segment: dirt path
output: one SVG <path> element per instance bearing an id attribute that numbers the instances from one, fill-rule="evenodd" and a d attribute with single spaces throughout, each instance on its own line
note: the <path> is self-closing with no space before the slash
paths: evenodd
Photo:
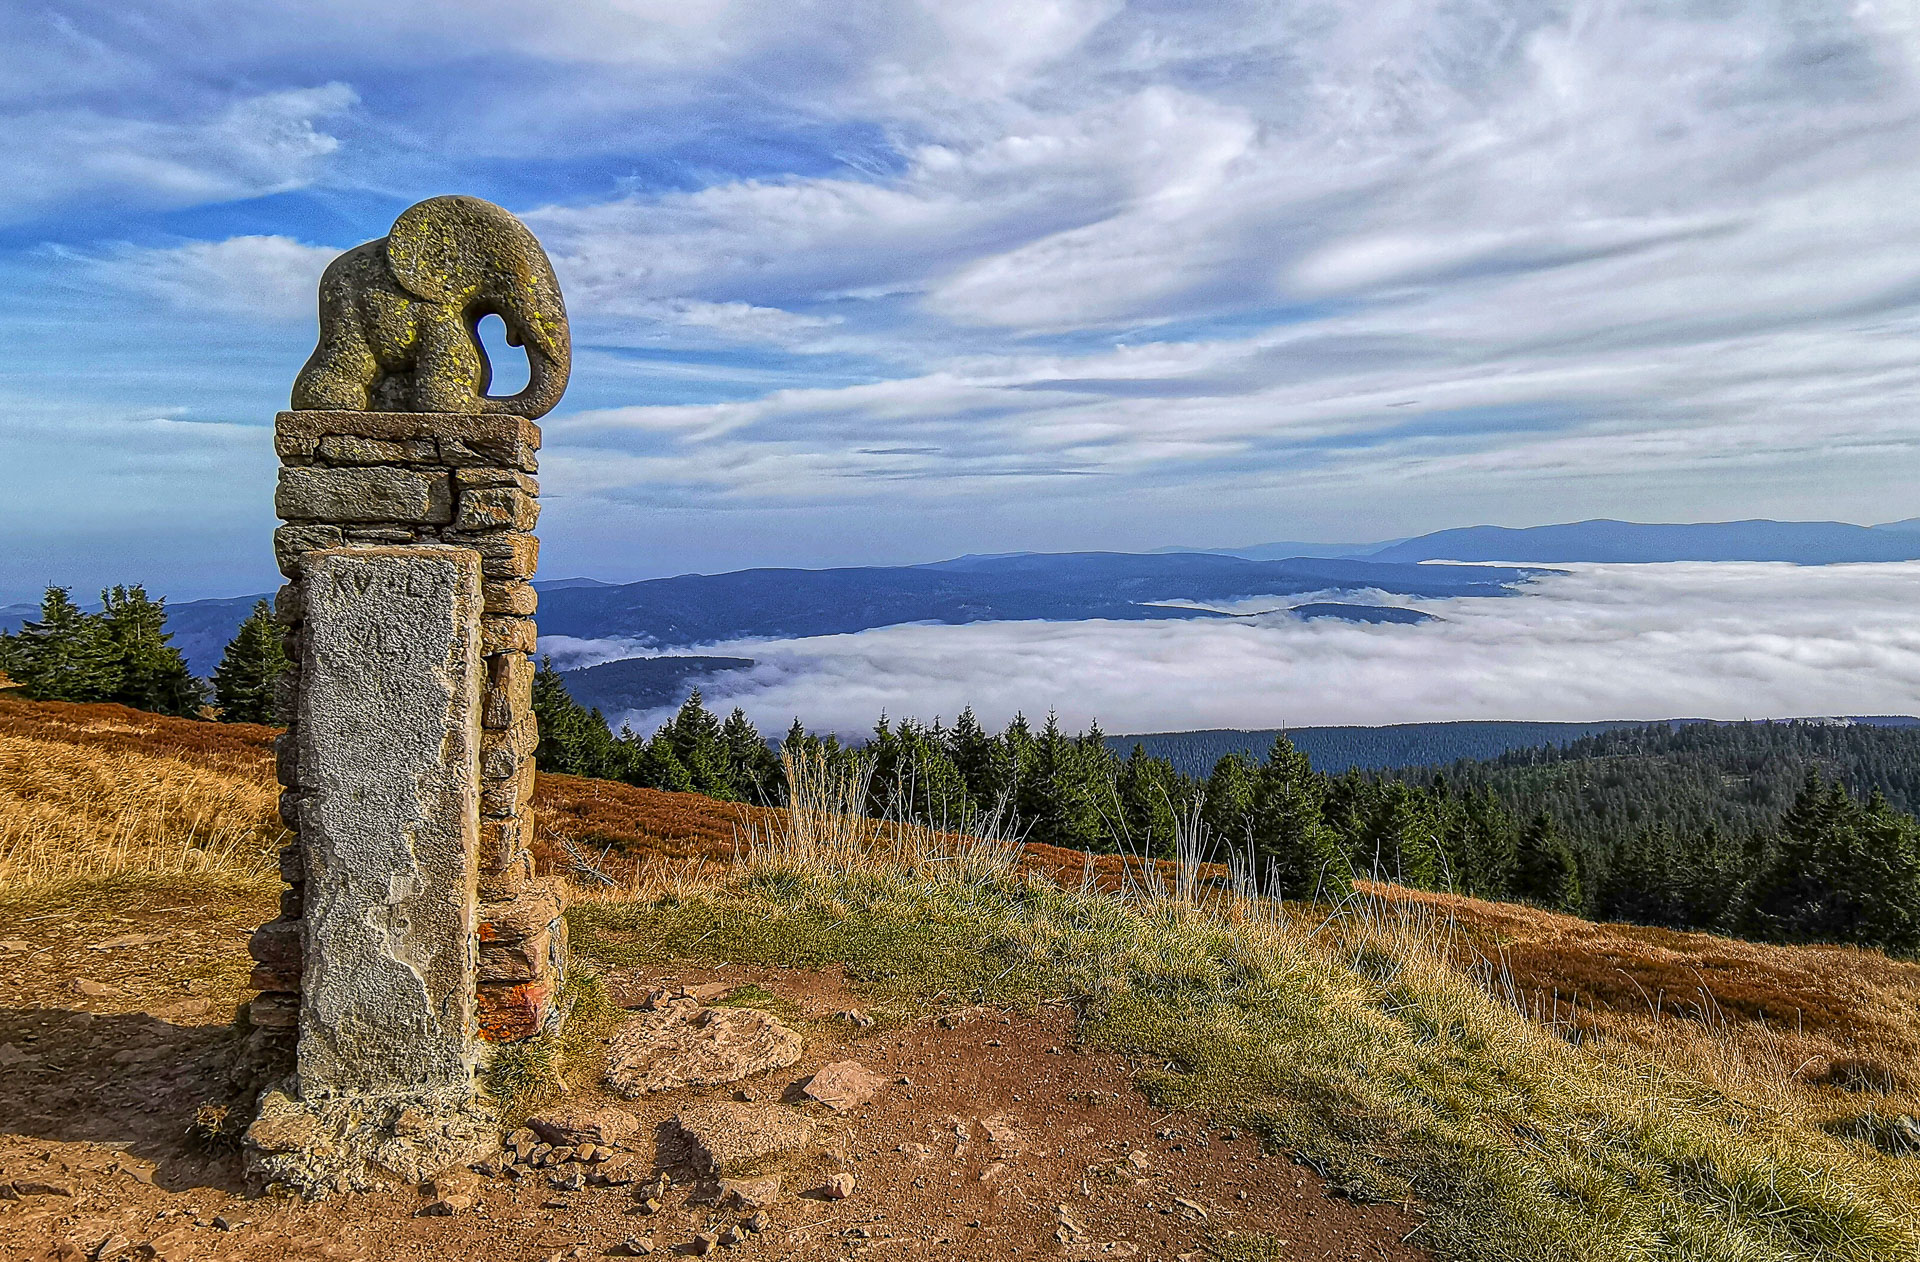
<path id="1" fill-rule="evenodd" d="M 662 1257 L 699 1250 L 699 1234 L 739 1226 L 753 1214 L 707 1203 L 714 1186 L 688 1164 L 670 1121 L 697 1099 L 751 1097 L 748 1108 L 803 1113 L 818 1126 L 816 1143 L 782 1167 L 786 1190 L 722 1256 L 752 1259 L 957 1257 L 974 1262 L 1015 1258 L 1409 1260 L 1427 1256 L 1403 1242 L 1419 1220 L 1394 1206 L 1354 1205 L 1307 1168 L 1242 1137 L 1149 1106 L 1119 1056 L 1076 1048 L 1071 1013 L 1056 1007 L 1029 1014 L 976 1009 L 902 1026 L 865 1028 L 844 1017 L 861 999 L 839 974 L 736 967 L 615 973 L 607 979 L 617 998 L 633 999 L 657 986 L 758 987 L 737 995 L 789 1021 L 807 1040 L 800 1064 L 727 1087 L 616 1103 L 584 1088 L 568 1105 L 627 1107 L 642 1123 L 625 1146 L 636 1169 L 671 1178 L 658 1212 L 644 1214 L 631 1186 L 559 1188 L 576 1180 L 566 1166 L 479 1178 L 471 1206 L 450 1217 L 417 1216 L 430 1197 L 409 1186 L 311 1205 L 245 1196 L 233 1152 L 193 1136 L 196 1112 L 233 1102 L 224 1077 L 225 1021 L 246 968 L 242 931 L 269 910 L 238 904 L 197 914 L 177 906 L 82 908 L 32 923 L 0 918 L 0 1189 L 0 1258 L 428 1259 L 593 1257 L 643 1239 Z M 885 1082 L 871 1102 L 841 1114 L 801 1096 L 798 1088 L 823 1064 L 855 1059 Z M 838 1173 L 854 1176 L 852 1195 L 831 1201 L 816 1190 Z"/>

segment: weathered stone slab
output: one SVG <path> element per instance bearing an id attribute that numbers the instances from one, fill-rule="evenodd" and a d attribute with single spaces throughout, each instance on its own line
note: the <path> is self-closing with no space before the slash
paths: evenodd
<path id="1" fill-rule="evenodd" d="M 672 1119 L 694 1164 L 709 1174 L 734 1175 L 753 1173 L 786 1155 L 807 1147 L 814 1139 L 814 1128 L 808 1120 L 783 1106 L 756 1106 L 722 1102 L 706 1102 L 692 1105 Z"/>
<path id="2" fill-rule="evenodd" d="M 660 999 L 652 1009 L 632 1016 L 609 1041 L 605 1083 L 612 1092 L 630 1099 L 654 1092 L 719 1085 L 798 1062 L 802 1047 L 801 1037 L 771 1015 L 749 1009 L 707 1008 L 690 999 Z"/>
<path id="3" fill-rule="evenodd" d="M 297 1073 L 300 1096 L 427 1094 L 463 1099 L 473 1094 L 476 868 L 479 825 L 479 706 L 485 676 L 479 650 L 480 564 L 472 550 L 443 547 L 341 548 L 309 554 L 303 564 L 302 687 L 297 710 L 298 826 L 306 861 L 305 953 Z"/>
<path id="4" fill-rule="evenodd" d="M 453 519 L 452 487 L 447 474 L 383 466 L 379 467 L 282 467 L 275 498 L 276 514 L 289 521 L 314 521 L 330 523 L 396 522 L 444 525 Z"/>
<path id="5" fill-rule="evenodd" d="M 327 437 L 349 437 L 399 443 L 427 440 L 438 447 L 439 462 L 446 465 L 503 467 L 530 473 L 537 472 L 536 453 L 541 444 L 541 429 L 535 422 L 517 416 L 450 413 L 414 413 L 311 410 L 280 412 L 276 418 L 276 448 L 282 459 L 315 457 Z"/>

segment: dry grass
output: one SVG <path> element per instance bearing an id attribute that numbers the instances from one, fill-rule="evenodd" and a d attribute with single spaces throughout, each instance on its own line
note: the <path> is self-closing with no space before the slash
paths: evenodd
<path id="1" fill-rule="evenodd" d="M 133 877 L 263 881 L 274 870 L 276 851 L 285 838 L 277 813 L 277 789 L 244 762 L 111 748 L 103 744 L 0 733 L 0 886 L 10 899 L 41 896 L 79 881 Z"/>

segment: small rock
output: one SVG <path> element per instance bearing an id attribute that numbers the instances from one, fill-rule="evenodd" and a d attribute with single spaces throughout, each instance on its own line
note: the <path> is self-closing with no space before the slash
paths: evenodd
<path id="1" fill-rule="evenodd" d="M 0 1043 L 0 1069 L 37 1062 L 37 1057 L 21 1051 L 10 1043 Z"/>
<path id="2" fill-rule="evenodd" d="M 773 1017 L 755 1010 L 704 1008 L 690 1002 L 668 1003 L 663 1010 L 638 1013 L 610 1040 L 605 1080 L 613 1091 L 628 1098 L 689 1086 L 717 1086 L 797 1062 L 803 1045 L 800 1036 Z"/>
<path id="3" fill-rule="evenodd" d="M 577 1191 L 585 1186 L 586 1180 L 584 1172 L 575 1165 L 560 1170 L 548 1177 L 548 1185 L 557 1191 L 570 1192 Z"/>
<path id="4" fill-rule="evenodd" d="M 766 1159 L 805 1147 L 813 1140 L 813 1125 L 793 1110 L 777 1106 L 749 1106 L 720 1102 L 691 1105 L 673 1120 L 687 1143 L 696 1164 L 709 1173 L 728 1174 Z"/>
<path id="5" fill-rule="evenodd" d="M 122 993 L 119 988 L 86 978 L 80 978 L 73 981 L 73 988 L 84 996 L 95 998 L 102 998 L 116 996 Z"/>
<path id="6" fill-rule="evenodd" d="M 716 1203 L 722 1207 L 731 1207 L 746 1211 L 754 1211 L 777 1202 L 781 1193 L 781 1179 L 777 1174 L 753 1179 L 722 1180 Z"/>
<path id="7" fill-rule="evenodd" d="M 723 1246 L 732 1247 L 744 1242 L 746 1235 L 738 1226 L 729 1226 L 722 1229 L 717 1235 L 717 1243 Z"/>
<path id="8" fill-rule="evenodd" d="M 651 1255 L 655 1250 L 655 1245 L 650 1237 L 628 1237 L 606 1251 L 609 1255 L 630 1257 Z"/>
<path id="9" fill-rule="evenodd" d="M 71 1198 L 74 1194 L 70 1185 L 37 1179 L 19 1179 L 13 1181 L 12 1187 L 18 1196 L 54 1196 Z"/>
<path id="10" fill-rule="evenodd" d="M 123 1235 L 114 1232 L 101 1241 L 87 1256 L 95 1262 L 110 1262 L 133 1248 L 133 1242 Z"/>
<path id="11" fill-rule="evenodd" d="M 212 1226 L 218 1230 L 225 1232 L 234 1230 L 235 1224 L 223 1216 L 215 1216 L 212 1220 Z"/>
<path id="12" fill-rule="evenodd" d="M 598 1164 L 587 1174 L 588 1183 L 600 1186 L 626 1186 L 640 1180 L 644 1169 L 638 1160 L 632 1157 L 617 1157 Z"/>
<path id="13" fill-rule="evenodd" d="M 416 1213 L 416 1217 L 450 1217 L 471 1208 L 473 1204 L 473 1198 L 469 1195 L 461 1193 L 452 1193 L 423 1205 Z"/>
<path id="14" fill-rule="evenodd" d="M 437 1174 L 425 1184 L 423 1189 L 430 1198 L 445 1198 L 456 1195 L 471 1195 L 476 1189 L 478 1180 L 474 1172 L 463 1168 L 454 1168 Z"/>
<path id="15" fill-rule="evenodd" d="M 838 1018 L 847 1022 L 858 1028 L 869 1028 L 875 1025 L 875 1019 L 861 1010 L 854 1009 L 837 1014 Z"/>
<path id="16" fill-rule="evenodd" d="M 748 1231 L 756 1234 L 766 1232 L 772 1226 L 770 1217 L 763 1210 L 755 1212 L 741 1225 Z"/>
<path id="17" fill-rule="evenodd" d="M 639 1199 L 633 1211 L 643 1216 L 650 1216 L 659 1212 L 663 1206 L 660 1198 L 650 1195 Z"/>
<path id="18" fill-rule="evenodd" d="M 829 1064 L 816 1072 L 803 1088 L 804 1095 L 839 1112 L 845 1112 L 869 1101 L 884 1084 L 884 1079 L 868 1070 L 858 1061 L 846 1060 Z"/>
<path id="19" fill-rule="evenodd" d="M 540 1138 L 556 1146 L 619 1145 L 634 1134 L 639 1126 L 639 1119 L 627 1110 L 609 1107 L 597 1109 L 581 1108 L 567 1108 L 548 1110 L 528 1120 L 528 1128 Z"/>
<path id="20" fill-rule="evenodd" d="M 561 1164 L 573 1159 L 576 1151 L 572 1145 L 555 1145 L 550 1151 L 547 1159 L 552 1164 Z"/>
<path id="21" fill-rule="evenodd" d="M 829 1200 L 844 1200 L 852 1195 L 856 1186 L 855 1176 L 849 1172 L 839 1172 L 829 1177 L 821 1188 L 822 1195 Z"/>
<path id="22" fill-rule="evenodd" d="M 1025 1134 L 1019 1125 L 1011 1116 L 1004 1114 L 997 1114 L 982 1120 L 982 1124 L 987 1133 L 989 1142 L 997 1147 L 1012 1151 L 1019 1151 L 1025 1141 Z"/>
<path id="23" fill-rule="evenodd" d="M 0 941 L 0 952 L 15 953 L 31 951 L 34 947 L 33 942 L 17 939 Z"/>
<path id="24" fill-rule="evenodd" d="M 719 1244 L 719 1238 L 716 1232 L 704 1232 L 695 1236 L 685 1248 L 687 1252 L 695 1256 L 703 1256 L 712 1252 Z"/>
<path id="25" fill-rule="evenodd" d="M 993 1182 L 1003 1175 L 1007 1168 L 1007 1163 L 997 1161 L 990 1163 L 983 1168 L 977 1177 L 980 1182 Z"/>

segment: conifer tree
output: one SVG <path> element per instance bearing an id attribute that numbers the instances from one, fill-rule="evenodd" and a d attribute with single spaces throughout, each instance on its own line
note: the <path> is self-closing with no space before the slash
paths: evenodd
<path id="1" fill-rule="evenodd" d="M 96 703 L 113 699 L 121 684 L 121 669 L 116 647 L 100 615 L 86 614 L 73 603 L 67 588 L 49 585 L 43 597 L 40 620 L 27 623 L 10 639 L 8 673 L 32 699 Z"/>
<path id="2" fill-rule="evenodd" d="M 1549 815 L 1542 810 L 1522 832 L 1518 843 L 1512 893 L 1514 897 L 1558 911 L 1573 913 L 1581 910 L 1583 903 L 1580 876 L 1575 856 Z"/>
<path id="3" fill-rule="evenodd" d="M 259 600 L 226 647 L 212 679 L 215 700 L 221 711 L 220 720 L 227 722 L 270 723 L 275 721 L 275 686 L 288 664 L 282 630 L 274 618 L 268 600 Z"/>
<path id="4" fill-rule="evenodd" d="M 532 698 L 539 734 L 535 758 L 542 771 L 602 778 L 630 779 L 632 759 L 629 746 L 617 742 L 600 710 L 589 710 L 576 703 L 548 658 L 543 657 L 533 679 Z"/>
<path id="5" fill-rule="evenodd" d="M 1143 745 L 1138 742 L 1116 772 L 1114 782 L 1116 849 L 1156 858 L 1171 858 L 1174 852 L 1177 816 L 1184 810 L 1187 799 L 1181 781 L 1168 761 L 1148 756 Z"/>
<path id="6" fill-rule="evenodd" d="M 701 692 L 696 687 L 673 717 L 657 733 L 651 744 L 663 741 L 673 756 L 672 761 L 684 770 L 686 782 L 684 789 L 727 800 L 737 800 L 727 745 L 722 734 L 721 722 L 705 707 Z M 679 783 L 655 787 L 681 789 Z M 661 766 L 671 774 L 670 765 L 663 762 Z"/>
<path id="7" fill-rule="evenodd" d="M 1323 785 L 1307 757 L 1283 735 L 1277 735 L 1264 764 L 1251 775 L 1248 833 L 1256 877 L 1270 895 L 1287 898 L 1340 897 L 1351 890 L 1352 872 L 1333 832 L 1325 824 L 1321 809 Z"/>
<path id="8" fill-rule="evenodd" d="M 193 715 L 206 700 L 205 684 L 191 673 L 165 629 L 165 602 L 150 599 L 141 585 L 117 586 L 102 592 L 103 611 L 99 616 L 119 666 L 119 682 L 110 699 L 137 709 L 178 716 Z"/>
<path id="9" fill-rule="evenodd" d="M 727 754 L 728 772 L 734 795 L 739 800 L 763 804 L 778 802 L 780 787 L 779 763 L 754 725 L 740 708 L 736 707 L 721 727 L 720 737 Z"/>

